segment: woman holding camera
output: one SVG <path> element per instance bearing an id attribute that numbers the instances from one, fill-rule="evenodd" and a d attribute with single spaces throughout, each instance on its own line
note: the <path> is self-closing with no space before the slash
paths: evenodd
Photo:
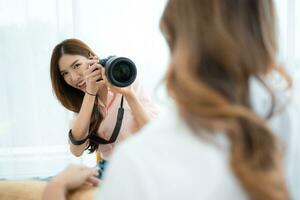
<path id="1" fill-rule="evenodd" d="M 70 141 L 70 150 L 76 156 L 81 156 L 85 149 L 91 152 L 98 151 L 102 159 L 100 166 L 105 165 L 105 160 L 109 159 L 116 142 L 123 140 L 140 129 L 151 119 L 156 116 L 158 112 L 156 107 L 151 101 L 149 97 L 140 84 L 136 81 L 132 84 L 126 87 L 117 87 L 111 84 L 107 79 L 104 67 L 100 63 L 98 58 L 88 45 L 77 39 L 67 39 L 56 45 L 53 51 L 51 58 L 50 72 L 51 76 L 52 86 L 56 96 L 62 105 L 69 110 L 74 112 L 75 116 L 70 125 L 69 137 Z M 124 115 L 122 120 L 119 119 L 122 114 Z M 118 110 L 122 109 L 121 114 Z"/>
<path id="2" fill-rule="evenodd" d="M 300 199 L 291 192 L 299 190 L 297 164 L 294 169 L 285 166 L 280 137 L 285 138 L 289 135 L 298 136 L 299 113 L 295 104 L 285 98 L 285 91 L 280 83 L 289 83 L 289 77 L 283 74 L 277 62 L 277 48 L 275 10 L 272 0 L 168 0 L 162 16 L 160 25 L 170 49 L 170 61 L 166 81 L 168 91 L 174 100 L 175 106 L 139 134 L 119 145 L 113 156 L 104 181 L 95 199 L 115 200 L 119 199 L 126 200 L 154 199 L 227 200 L 277 200 Z M 87 180 L 93 179 L 93 185 L 98 183 L 93 176 L 93 169 L 89 169 L 87 174 L 79 174 L 75 177 L 67 174 L 71 171 L 66 169 L 48 184 L 43 199 L 65 199 L 64 194 Z M 295 179 L 294 183 L 289 180 L 285 170 Z M 283 81 L 274 84 L 274 79 Z M 291 158 L 298 159 L 294 154 Z M 289 151 L 283 152 L 288 155 Z"/>

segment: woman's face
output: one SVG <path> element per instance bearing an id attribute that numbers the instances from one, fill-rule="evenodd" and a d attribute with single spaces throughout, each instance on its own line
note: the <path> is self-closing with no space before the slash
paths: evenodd
<path id="1" fill-rule="evenodd" d="M 88 68 L 88 58 L 85 57 L 80 55 L 74 55 L 64 54 L 60 59 L 58 63 L 59 65 L 59 69 L 60 73 L 63 77 L 67 84 L 71 86 L 84 92 L 86 88 L 86 85 L 83 74 L 84 70 Z"/>

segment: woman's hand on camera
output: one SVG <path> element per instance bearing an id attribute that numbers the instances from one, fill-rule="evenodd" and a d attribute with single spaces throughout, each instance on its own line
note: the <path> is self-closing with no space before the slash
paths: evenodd
<path id="1" fill-rule="evenodd" d="M 102 68 L 100 64 L 98 64 L 98 59 L 92 59 L 87 61 L 87 67 L 85 71 L 83 73 L 84 78 L 86 82 L 86 92 L 93 95 L 96 95 L 99 89 L 103 83 L 102 78 L 101 68 Z"/>

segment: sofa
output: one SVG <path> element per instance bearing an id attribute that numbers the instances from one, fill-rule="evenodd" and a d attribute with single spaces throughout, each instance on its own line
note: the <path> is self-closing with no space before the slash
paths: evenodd
<path id="1" fill-rule="evenodd" d="M 0 200 L 41 200 L 45 186 L 46 186 L 47 182 L 43 181 L 33 181 L 27 180 L 29 181 L 0 181 Z M 68 200 L 88 200 L 93 199 L 96 189 L 95 187 L 88 186 L 84 186 L 80 188 L 69 193 L 67 197 Z"/>

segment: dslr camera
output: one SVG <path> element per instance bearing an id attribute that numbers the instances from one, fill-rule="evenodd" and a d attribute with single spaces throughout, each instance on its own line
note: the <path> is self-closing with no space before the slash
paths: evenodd
<path id="1" fill-rule="evenodd" d="M 108 80 L 112 85 L 119 87 L 126 87 L 130 85 L 135 81 L 137 74 L 137 70 L 135 65 L 133 61 L 128 58 L 124 57 L 113 56 L 109 56 L 108 58 L 102 59 L 99 60 L 99 64 L 101 64 L 105 69 L 105 73 Z"/>

